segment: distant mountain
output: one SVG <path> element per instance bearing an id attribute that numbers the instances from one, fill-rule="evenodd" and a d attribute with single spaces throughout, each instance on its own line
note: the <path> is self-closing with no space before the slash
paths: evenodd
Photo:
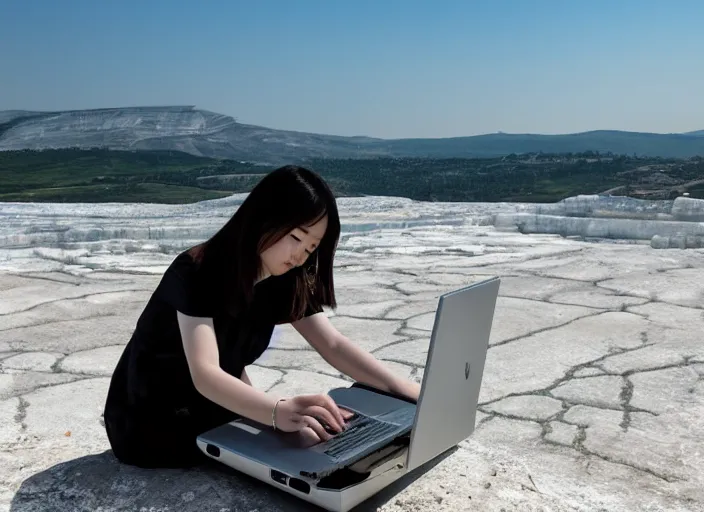
<path id="1" fill-rule="evenodd" d="M 179 150 L 195 155 L 273 164 L 319 158 L 422 157 L 444 158 L 461 157 L 494 157 L 517 153 L 539 152 L 556 153 L 594 151 L 643 156 L 684 157 L 704 155 L 704 131 L 681 134 L 660 134 L 617 131 L 594 131 L 567 135 L 493 134 L 464 137 L 428 139 L 382 139 L 367 137 L 347 137 L 279 130 L 239 123 L 231 117 L 187 106 L 168 106 L 164 107 L 139 107 L 50 112 L 0 111 L 0 150 L 99 147 L 121 150 Z"/>

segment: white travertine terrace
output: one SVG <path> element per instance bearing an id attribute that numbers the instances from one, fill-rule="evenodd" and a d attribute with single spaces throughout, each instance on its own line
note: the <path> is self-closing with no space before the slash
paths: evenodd
<path id="1" fill-rule="evenodd" d="M 329 312 L 333 324 L 402 375 L 421 380 L 438 295 L 484 277 L 498 275 L 502 281 L 480 399 L 476 430 L 455 452 L 417 476 L 379 494 L 359 510 L 406 511 L 523 510 L 696 511 L 704 509 L 704 365 L 703 251 L 650 247 L 656 236 L 678 241 L 680 225 L 699 226 L 702 202 L 685 198 L 659 203 L 587 196 L 552 205 L 423 203 L 397 198 L 339 199 L 344 230 L 336 262 L 339 309 Z M 208 236 L 230 216 L 243 196 L 189 205 L 138 205 L 0 204 L 0 511 L 90 510 L 267 511 L 311 510 L 306 503 L 216 466 L 190 471 L 145 471 L 119 465 L 110 452 L 100 417 L 111 372 L 152 289 L 177 251 Z M 317 392 L 347 383 L 290 328 L 278 329 L 271 347 L 250 370 L 255 384 L 276 394 Z M 614 222 L 626 216 L 635 222 L 618 228 L 625 239 L 601 240 L 595 221 Z"/>

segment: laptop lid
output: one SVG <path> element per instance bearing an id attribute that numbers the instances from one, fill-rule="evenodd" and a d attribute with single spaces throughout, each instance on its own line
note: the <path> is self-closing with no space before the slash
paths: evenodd
<path id="1" fill-rule="evenodd" d="M 433 327 L 414 427 L 412 431 L 408 457 L 408 469 L 413 470 L 470 436 L 475 427 L 476 411 L 500 281 L 496 276 L 440 297 Z"/>

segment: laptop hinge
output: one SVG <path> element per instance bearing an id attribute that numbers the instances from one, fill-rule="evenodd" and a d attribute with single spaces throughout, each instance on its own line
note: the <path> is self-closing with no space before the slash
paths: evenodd
<path id="1" fill-rule="evenodd" d="M 366 384 L 358 382 L 354 382 L 350 387 L 363 389 L 374 393 L 386 396 L 400 400 L 409 403 L 413 404 L 417 404 L 417 402 L 403 395 L 398 394 L 388 391 L 382 390 Z"/>

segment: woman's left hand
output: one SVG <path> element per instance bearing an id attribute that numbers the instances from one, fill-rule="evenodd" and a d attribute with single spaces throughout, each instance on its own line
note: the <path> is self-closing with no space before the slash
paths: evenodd
<path id="1" fill-rule="evenodd" d="M 322 441 L 316 433 L 311 427 L 305 427 L 298 432 L 303 447 L 308 448 L 317 444 Z M 341 408 L 340 407 L 340 411 L 342 415 L 344 420 L 347 421 L 355 415 L 351 411 Z"/>

